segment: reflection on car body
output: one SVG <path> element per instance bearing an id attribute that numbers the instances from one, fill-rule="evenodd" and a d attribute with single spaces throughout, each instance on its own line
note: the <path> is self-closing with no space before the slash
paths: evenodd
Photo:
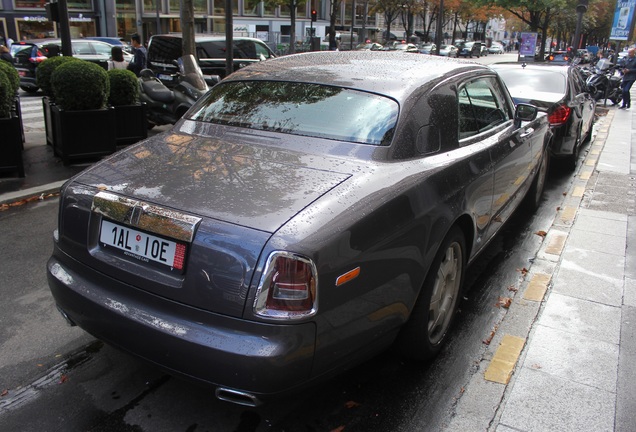
<path id="1" fill-rule="evenodd" d="M 502 77 L 516 103 L 529 103 L 535 105 L 547 113 L 553 133 L 553 140 L 550 146 L 551 152 L 554 157 L 568 159 L 570 168 L 574 169 L 578 160 L 579 152 L 583 143 L 591 138 L 596 103 L 593 97 L 589 93 L 579 69 L 575 66 L 542 64 L 526 64 L 510 63 L 491 65 Z"/>
<path id="2" fill-rule="evenodd" d="M 546 175 L 549 125 L 531 104 L 515 106 L 497 74 L 486 66 L 398 52 L 349 51 L 305 53 L 253 64 L 225 78 L 194 105 L 170 131 L 130 147 L 93 166 L 65 184 L 60 201 L 59 223 L 47 277 L 57 305 L 68 319 L 99 338 L 167 369 L 215 386 L 219 399 L 252 406 L 271 396 L 297 390 L 369 358 L 395 343 L 406 357 L 421 360 L 437 354 L 446 339 L 461 295 L 464 271 L 525 198 L 530 206 L 538 205 Z"/>

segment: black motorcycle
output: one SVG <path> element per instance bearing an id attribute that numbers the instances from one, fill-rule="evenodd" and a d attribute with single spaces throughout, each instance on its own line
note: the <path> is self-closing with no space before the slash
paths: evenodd
<path id="1" fill-rule="evenodd" d="M 619 66 L 614 65 L 607 59 L 601 59 L 596 64 L 592 73 L 586 78 L 586 84 L 589 92 L 596 101 L 609 99 L 614 105 L 619 104 L 622 100 L 622 92 L 621 88 L 622 78 L 622 73 Z"/>
<path id="2" fill-rule="evenodd" d="M 157 125 L 172 124 L 176 123 L 195 102 L 209 90 L 208 86 L 194 56 L 188 55 L 178 59 L 177 64 L 179 71 L 175 77 L 177 84 L 171 89 L 165 86 L 150 69 L 141 70 L 139 79 L 140 87 L 140 100 L 146 103 L 147 109 L 148 127 L 151 128 Z"/>

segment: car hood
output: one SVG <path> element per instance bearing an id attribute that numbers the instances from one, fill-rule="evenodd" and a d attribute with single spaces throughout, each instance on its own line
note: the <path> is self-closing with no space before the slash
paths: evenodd
<path id="1" fill-rule="evenodd" d="M 157 136 L 125 150 L 83 172 L 75 181 L 82 184 L 197 215 L 268 232 L 274 232 L 312 202 L 348 178 L 351 174 L 309 167 L 310 163 L 318 157 L 303 153 L 260 145 L 268 141 L 268 137 L 241 133 L 219 133 L 212 138 L 183 133 L 175 127 L 172 132 Z"/>

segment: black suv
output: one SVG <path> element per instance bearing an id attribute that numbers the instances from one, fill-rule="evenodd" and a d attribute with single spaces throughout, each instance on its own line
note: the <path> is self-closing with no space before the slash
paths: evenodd
<path id="1" fill-rule="evenodd" d="M 40 39 L 38 40 L 33 40 L 14 42 L 11 47 L 11 53 L 14 59 L 14 64 L 20 76 L 20 88 L 27 92 L 34 93 L 39 90 L 36 79 L 36 68 L 43 61 L 50 57 L 60 55 L 62 51 L 61 46 L 61 41 L 58 39 Z M 73 39 L 71 42 L 73 56 L 88 61 L 94 62 L 107 69 L 113 45 L 100 41 L 84 39 Z M 129 61 L 133 56 L 124 52 L 125 59 Z"/>
<path id="2" fill-rule="evenodd" d="M 176 84 L 176 73 L 179 69 L 174 62 L 183 55 L 181 34 L 152 35 L 148 46 L 147 65 L 165 85 L 172 86 Z M 226 49 L 226 41 L 224 36 L 195 35 L 195 40 L 197 61 L 204 75 L 217 75 L 221 78 L 225 77 Z M 261 40 L 252 38 L 237 37 L 233 38 L 234 71 L 255 62 L 269 59 L 275 56 L 271 49 Z"/>
<path id="3" fill-rule="evenodd" d="M 462 42 L 457 46 L 458 50 L 458 54 L 457 52 L 458 57 L 468 57 L 472 58 L 473 56 L 480 57 L 482 53 L 482 42 Z"/>

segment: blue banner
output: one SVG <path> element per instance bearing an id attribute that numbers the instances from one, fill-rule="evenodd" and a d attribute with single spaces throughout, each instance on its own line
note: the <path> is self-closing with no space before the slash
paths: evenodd
<path id="1" fill-rule="evenodd" d="M 636 6 L 636 0 L 628 0 L 624 1 L 618 0 L 615 13 L 610 38 L 612 40 L 628 40 L 632 26 L 633 19 Z"/>

